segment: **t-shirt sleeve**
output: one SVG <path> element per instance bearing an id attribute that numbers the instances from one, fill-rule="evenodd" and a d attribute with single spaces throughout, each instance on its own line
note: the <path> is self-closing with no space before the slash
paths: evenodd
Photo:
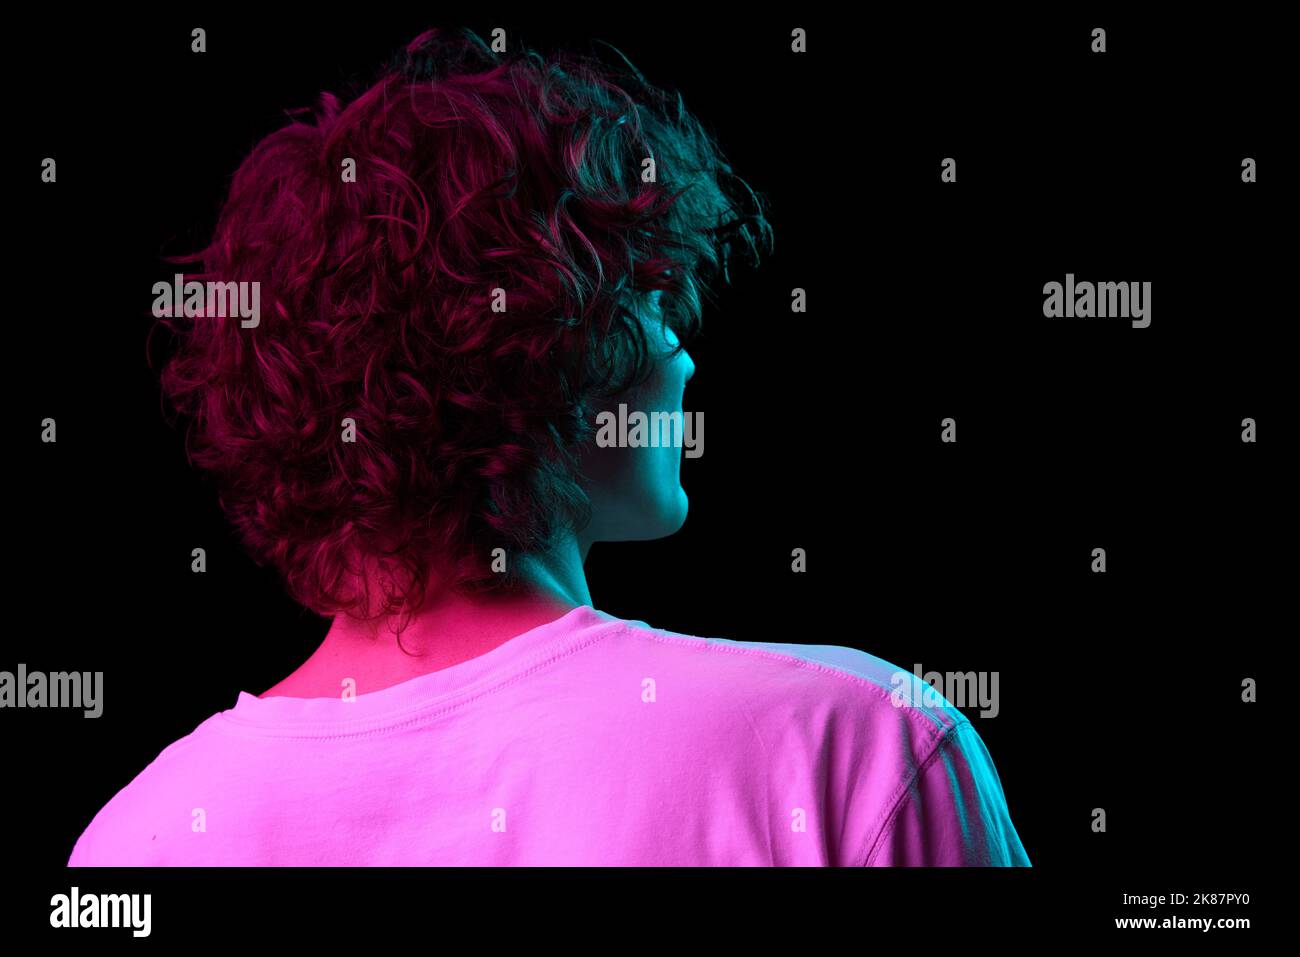
<path id="1" fill-rule="evenodd" d="M 919 768 L 884 825 L 865 862 L 866 866 L 1031 866 L 1010 817 L 1000 779 L 984 742 L 970 721 L 962 721 L 949 730 Z"/>

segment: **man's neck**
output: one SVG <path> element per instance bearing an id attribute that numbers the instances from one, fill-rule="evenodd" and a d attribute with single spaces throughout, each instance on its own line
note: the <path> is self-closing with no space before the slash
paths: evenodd
<path id="1" fill-rule="evenodd" d="M 478 657 L 518 635 L 555 620 L 579 605 L 592 604 L 582 565 L 586 548 L 574 537 L 546 556 L 519 558 L 518 574 L 523 586 L 509 593 L 474 597 L 437 593 L 401 632 L 401 648 L 387 619 L 363 621 L 344 615 L 336 616 L 323 642 L 299 669 L 259 697 L 340 697 L 346 679 L 352 679 L 357 695 L 372 692 Z"/>

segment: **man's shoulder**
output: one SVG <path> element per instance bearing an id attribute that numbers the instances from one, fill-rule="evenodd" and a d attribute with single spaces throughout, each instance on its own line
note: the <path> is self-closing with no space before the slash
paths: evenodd
<path id="1" fill-rule="evenodd" d="M 67 866 L 151 866 L 166 863 L 162 858 L 177 830 L 188 830 L 192 822 L 191 812 L 194 801 L 186 799 L 186 791 L 210 764 L 205 745 L 212 740 L 210 731 L 218 716 L 214 715 L 186 735 L 173 741 L 103 805 L 77 839 Z"/>
<path id="2" fill-rule="evenodd" d="M 957 726 L 970 723 L 963 713 L 917 675 L 868 652 L 848 646 L 710 637 L 653 627 L 641 621 L 624 621 L 626 640 L 654 649 L 648 656 L 665 663 L 680 662 L 700 683 L 707 684 L 715 697 L 744 703 L 751 714 L 778 721 L 808 716 L 857 736 L 868 736 L 886 726 L 892 735 L 904 734 L 918 755 L 931 750 Z"/>

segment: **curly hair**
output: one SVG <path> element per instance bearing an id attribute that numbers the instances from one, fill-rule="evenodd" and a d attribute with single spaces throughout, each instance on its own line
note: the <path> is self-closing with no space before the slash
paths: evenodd
<path id="1" fill-rule="evenodd" d="M 319 614 L 408 615 L 422 607 L 433 571 L 441 584 L 466 593 L 510 585 L 514 576 L 490 571 L 495 547 L 514 555 L 547 549 L 562 529 L 579 530 L 591 517 L 575 454 L 590 434 L 589 402 L 642 383 L 652 370 L 637 301 L 660 289 L 664 321 L 685 343 L 698 327 L 709 284 L 738 252 L 754 262 L 772 245 L 765 200 L 733 173 L 713 138 L 676 97 L 652 86 L 615 50 L 545 56 L 529 49 L 499 55 L 469 30 L 431 30 L 416 38 L 350 105 L 325 92 L 317 109 L 290 111 L 290 123 L 259 142 L 239 166 L 207 247 L 169 261 L 200 265 L 186 280 L 260 283 L 263 320 L 252 329 L 214 318 L 163 317 L 175 345 L 161 373 L 162 392 L 187 423 L 189 461 L 214 477 L 223 510 L 256 562 L 277 567 L 294 599 Z M 344 418 L 355 421 L 355 441 L 341 441 Z M 355 177 L 342 176 L 346 160 L 355 162 Z"/>

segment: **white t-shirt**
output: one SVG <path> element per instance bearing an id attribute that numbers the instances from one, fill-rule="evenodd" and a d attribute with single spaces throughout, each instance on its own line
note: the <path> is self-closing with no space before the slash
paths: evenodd
<path id="1" fill-rule="evenodd" d="M 988 752 L 971 722 L 946 701 L 923 705 L 918 680 L 885 661 L 846 647 L 730 641 L 672 633 L 582 606 L 468 661 L 354 698 L 259 698 L 247 693 L 168 747 L 100 810 L 75 845 L 69 866 L 490 865 L 755 865 L 760 866 L 1029 865 Z"/>

